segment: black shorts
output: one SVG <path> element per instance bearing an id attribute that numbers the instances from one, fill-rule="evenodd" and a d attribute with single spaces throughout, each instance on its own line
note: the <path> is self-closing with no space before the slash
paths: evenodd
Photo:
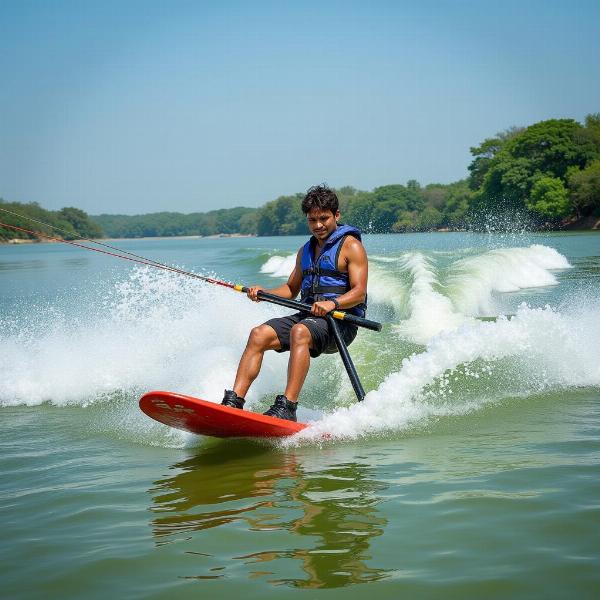
<path id="1" fill-rule="evenodd" d="M 290 330 L 296 324 L 301 323 L 307 327 L 311 334 L 313 342 L 313 348 L 309 351 L 312 358 L 316 357 L 323 353 L 329 354 L 337 352 L 337 348 L 334 336 L 325 317 L 317 317 L 309 313 L 300 312 L 284 317 L 271 319 L 265 323 L 274 329 L 281 344 L 281 348 L 278 352 L 290 351 Z M 341 321 L 336 321 L 343 339 L 347 345 L 350 345 L 357 335 L 357 326 Z"/>

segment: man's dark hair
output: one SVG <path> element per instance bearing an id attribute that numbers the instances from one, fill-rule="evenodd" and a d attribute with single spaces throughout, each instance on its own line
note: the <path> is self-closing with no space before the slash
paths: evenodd
<path id="1" fill-rule="evenodd" d="M 330 210 L 334 215 L 339 209 L 339 201 L 336 193 L 325 185 L 319 185 L 309 188 L 302 202 L 302 210 L 304 214 L 308 214 L 313 209 L 317 208 L 323 210 Z"/>

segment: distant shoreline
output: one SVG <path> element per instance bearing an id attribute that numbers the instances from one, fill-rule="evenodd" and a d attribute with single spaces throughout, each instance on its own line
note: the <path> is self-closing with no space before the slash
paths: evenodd
<path id="1" fill-rule="evenodd" d="M 101 238 L 101 240 L 106 241 L 131 240 L 143 240 L 166 239 L 205 239 L 228 238 L 244 238 L 257 237 L 257 234 L 237 234 L 239 233 L 229 234 L 222 233 L 220 234 L 215 234 L 206 236 L 198 235 L 167 236 L 153 236 L 131 237 L 125 237 L 117 238 L 113 237 L 109 238 Z"/>
<path id="2" fill-rule="evenodd" d="M 163 240 L 208 239 L 241 238 L 253 238 L 260 237 L 255 234 L 222 234 L 224 233 L 206 236 L 196 235 L 172 236 L 153 236 L 112 238 L 96 238 L 91 241 L 104 242 L 143 240 Z M 543 229 L 531 230 L 530 233 L 577 232 L 600 232 L 600 219 L 594 218 L 593 223 L 589 220 L 585 223 L 578 222 L 569 224 L 562 228 L 545 230 Z M 0 240 L 0 245 L 47 244 L 59 243 L 62 240 L 13 238 L 8 240 Z M 458 233 L 467 231 L 445 228 L 441 228 L 428 231 L 410 232 L 386 233 L 381 235 L 403 235 L 413 233 Z M 288 236 L 263 236 L 266 237 L 290 237 Z"/>
<path id="3" fill-rule="evenodd" d="M 195 239 L 208 239 L 231 238 L 246 238 L 257 237 L 257 234 L 240 234 L 236 233 L 230 234 L 221 233 L 207 236 L 197 235 L 171 236 L 154 236 L 110 238 L 89 238 L 95 242 L 105 242 L 129 240 L 144 240 Z M 52 244 L 59 243 L 63 240 L 56 239 L 38 238 L 34 239 L 26 238 L 13 238 L 6 240 L 0 240 L 0 244 L 8 245 L 41 244 L 45 243 Z"/>

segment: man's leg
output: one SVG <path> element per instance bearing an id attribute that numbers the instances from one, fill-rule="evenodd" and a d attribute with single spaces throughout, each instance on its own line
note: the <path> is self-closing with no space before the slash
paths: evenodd
<path id="1" fill-rule="evenodd" d="M 256 378 L 260 371 L 265 350 L 276 350 L 281 348 L 280 343 L 277 335 L 274 329 L 269 325 L 263 324 L 252 329 L 245 349 L 239 364 L 233 389 L 238 397 L 244 398 L 252 383 Z"/>
<path id="2" fill-rule="evenodd" d="M 290 335 L 290 355 L 288 365 L 288 373 L 287 384 L 284 395 L 290 402 L 297 402 L 298 397 L 309 369 L 310 363 L 310 349 L 312 348 L 313 340 L 311 333 L 305 325 L 298 323 L 291 328 Z"/>

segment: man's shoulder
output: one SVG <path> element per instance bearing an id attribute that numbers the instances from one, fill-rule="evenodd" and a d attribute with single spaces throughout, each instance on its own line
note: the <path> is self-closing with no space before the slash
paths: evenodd
<path id="1" fill-rule="evenodd" d="M 344 237 L 344 248 L 355 249 L 364 248 L 361 240 L 353 235 L 349 234 Z"/>
<path id="2" fill-rule="evenodd" d="M 366 256 L 366 252 L 364 247 L 361 241 L 357 238 L 351 235 L 346 235 L 341 252 L 345 259 L 350 261 L 360 259 Z"/>

